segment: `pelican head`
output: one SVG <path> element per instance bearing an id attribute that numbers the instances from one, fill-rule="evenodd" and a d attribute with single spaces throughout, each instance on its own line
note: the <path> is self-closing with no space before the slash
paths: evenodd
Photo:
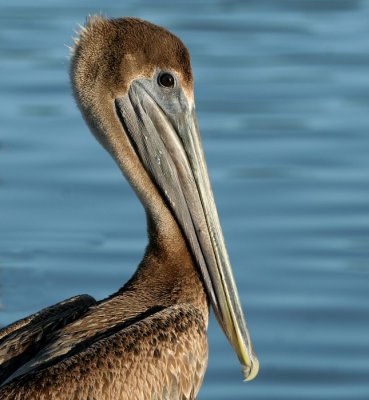
<path id="1" fill-rule="evenodd" d="M 188 50 L 177 37 L 166 30 L 148 22 L 132 18 L 109 20 L 94 16 L 88 20 L 77 41 L 72 60 L 71 76 L 75 97 L 85 119 L 95 136 L 110 153 L 133 187 L 145 207 L 149 222 L 149 230 L 155 230 L 157 241 L 168 239 L 170 224 L 175 224 L 180 230 L 201 276 L 209 299 L 221 326 L 240 360 L 245 380 L 251 380 L 257 375 L 259 364 L 253 350 L 226 249 L 209 180 L 196 117 L 193 90 L 193 78 Z"/>

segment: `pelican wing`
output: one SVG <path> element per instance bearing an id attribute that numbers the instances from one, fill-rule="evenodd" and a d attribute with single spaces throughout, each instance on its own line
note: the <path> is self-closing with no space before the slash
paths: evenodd
<path id="1" fill-rule="evenodd" d="M 49 335 L 85 314 L 88 309 L 95 301 L 91 296 L 85 295 L 79 295 L 71 298 L 44 309 L 16 322 L 0 330 L 0 385 L 15 371 L 34 356 L 47 342 Z"/>
<path id="2" fill-rule="evenodd" d="M 78 351 L 68 355 L 58 362 L 47 363 L 25 375 L 17 377 L 0 389 L 0 399 L 5 400 L 57 400 L 77 399 L 84 400 L 95 398 L 100 400 L 117 399 L 124 400 L 161 399 L 165 400 L 184 399 L 195 399 L 205 372 L 207 361 L 207 347 L 206 328 L 202 315 L 193 305 L 181 304 L 166 308 L 128 326 L 124 324 L 122 329 L 87 346 L 80 345 Z"/>

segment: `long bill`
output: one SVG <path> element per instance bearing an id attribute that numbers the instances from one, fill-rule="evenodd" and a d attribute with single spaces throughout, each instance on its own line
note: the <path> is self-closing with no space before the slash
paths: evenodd
<path id="1" fill-rule="evenodd" d="M 173 103 L 158 95 L 146 79 L 132 81 L 128 94 L 115 100 L 116 110 L 124 129 L 144 167 L 153 180 L 172 211 L 187 240 L 193 256 L 197 263 L 217 319 L 240 360 L 245 380 L 252 380 L 258 374 L 259 364 L 253 350 L 226 248 L 208 175 L 194 108 L 181 90 Z"/>

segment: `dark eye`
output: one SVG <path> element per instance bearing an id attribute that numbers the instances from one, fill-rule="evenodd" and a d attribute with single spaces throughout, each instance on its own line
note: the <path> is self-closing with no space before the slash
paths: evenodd
<path id="1" fill-rule="evenodd" d="M 173 88 L 175 84 L 175 80 L 172 74 L 171 74 L 167 72 L 163 72 L 159 74 L 158 78 L 158 82 L 160 86 L 168 88 Z"/>

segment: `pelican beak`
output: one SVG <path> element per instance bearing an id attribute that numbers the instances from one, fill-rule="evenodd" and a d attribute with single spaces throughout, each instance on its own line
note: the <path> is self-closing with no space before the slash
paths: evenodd
<path id="1" fill-rule="evenodd" d="M 132 82 L 127 94 L 115 100 L 116 111 L 124 130 L 128 136 L 133 147 L 145 169 L 155 183 L 179 224 L 201 273 L 206 290 L 219 323 L 234 349 L 241 363 L 245 380 L 251 380 L 258 374 L 259 364 L 253 349 L 227 253 L 209 179 L 193 104 L 187 98 L 179 83 L 174 89 L 160 88 L 154 75 L 153 79 L 138 79 Z"/>

